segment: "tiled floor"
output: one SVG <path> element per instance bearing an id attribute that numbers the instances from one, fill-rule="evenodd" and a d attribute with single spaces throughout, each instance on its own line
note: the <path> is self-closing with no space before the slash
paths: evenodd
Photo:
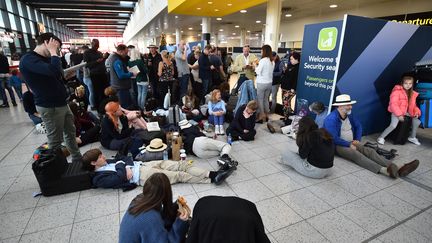
<path id="1" fill-rule="evenodd" d="M 363 241 L 380 242 L 432 242 L 432 137 L 432 129 L 419 131 L 422 145 L 386 146 L 398 149 L 400 155 L 396 159 L 401 161 L 419 158 L 421 162 L 420 167 L 406 179 L 394 180 L 381 175 L 376 175 L 340 158 L 336 158 L 333 173 L 329 178 L 319 180 L 309 179 L 298 174 L 291 169 L 278 163 L 278 157 L 283 150 L 296 148 L 294 141 L 282 134 L 269 134 L 264 125 L 258 126 L 257 139 L 252 142 L 238 142 L 233 145 L 232 155 L 240 164 L 237 170 L 221 185 L 178 184 L 173 186 L 174 196 L 184 195 L 192 207 L 199 198 L 207 195 L 240 196 L 256 203 L 269 237 L 274 242 L 359 242 Z M 0 242 L 117 242 L 119 223 L 129 203 L 142 189 L 141 187 L 129 192 L 118 190 L 96 189 L 51 197 L 33 197 L 32 193 L 38 191 L 38 185 L 31 170 L 31 155 L 34 149 L 46 140 L 45 135 L 36 134 L 21 106 L 0 110 Z M 195 163 L 199 166 L 210 169 L 217 169 L 216 158 L 207 160 L 196 159 Z M 80 149 L 84 151 L 101 145 L 93 144 Z M 103 150 L 109 155 L 114 155 L 112 151 Z M 364 138 L 373 140 L 375 136 Z"/>

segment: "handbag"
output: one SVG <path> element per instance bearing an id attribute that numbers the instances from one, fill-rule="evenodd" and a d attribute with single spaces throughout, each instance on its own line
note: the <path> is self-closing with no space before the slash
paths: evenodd
<path id="1" fill-rule="evenodd" d="M 68 166 L 67 160 L 61 148 L 53 149 L 40 150 L 39 153 L 38 159 L 35 160 L 32 165 L 32 169 L 36 177 L 39 182 L 44 181 L 54 180 L 60 178 L 66 170 Z"/>

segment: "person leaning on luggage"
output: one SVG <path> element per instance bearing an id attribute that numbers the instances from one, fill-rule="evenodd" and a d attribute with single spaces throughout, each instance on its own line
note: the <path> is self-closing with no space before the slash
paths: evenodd
<path id="1" fill-rule="evenodd" d="M 20 62 L 20 70 L 34 96 L 34 101 L 38 112 L 41 116 L 42 120 L 45 124 L 47 132 L 48 145 L 50 149 L 60 148 L 64 139 L 67 148 L 71 154 L 73 162 L 80 161 L 82 157 L 75 139 L 75 134 L 74 117 L 66 102 L 67 98 L 67 92 L 62 78 L 63 74 L 60 57 L 58 55 L 61 45 L 61 41 L 58 37 L 51 33 L 44 33 L 36 38 L 37 44 L 36 48 L 23 56 Z"/>
<path id="2" fill-rule="evenodd" d="M 400 176 L 405 176 L 414 171 L 419 166 L 419 160 L 414 160 L 407 163 L 394 163 L 379 155 L 374 149 L 363 146 L 360 142 L 362 134 L 362 127 L 359 121 L 351 114 L 352 106 L 356 101 L 351 100 L 350 96 L 346 94 L 341 94 L 336 97 L 336 102 L 332 104 L 337 108 L 328 115 L 324 122 L 324 128 L 332 135 L 335 145 L 337 154 L 342 157 L 372 172 L 386 175 L 392 178 L 396 178 Z"/>
<path id="3" fill-rule="evenodd" d="M 218 171 L 209 171 L 195 166 L 186 161 L 157 160 L 144 163 L 137 161 L 133 161 L 132 158 L 124 156 L 118 160 L 106 158 L 99 149 L 92 149 L 83 154 L 83 169 L 95 173 L 92 182 L 95 187 L 104 188 L 115 188 L 129 189 L 134 187 L 134 185 L 143 185 L 150 176 L 156 173 L 162 173 L 167 175 L 171 184 L 180 183 L 214 183 L 217 185 L 221 184 L 232 172 L 234 168 L 225 167 Z M 146 151 L 165 150 L 167 146 L 159 138 L 159 144 L 152 143 L 146 147 Z"/>
<path id="4" fill-rule="evenodd" d="M 390 96 L 390 100 L 388 108 L 388 111 L 391 112 L 391 122 L 390 124 L 377 139 L 377 142 L 382 145 L 385 143 L 385 137 L 389 135 L 398 125 L 399 121 L 403 122 L 406 116 L 410 116 L 412 119 L 412 129 L 410 135 L 407 140 L 416 145 L 421 145 L 416 136 L 416 132 L 421 122 L 420 123 L 419 117 L 421 116 L 421 112 L 416 103 L 416 98 L 418 97 L 418 93 L 413 90 L 413 86 L 415 79 L 414 75 L 410 73 L 406 73 L 402 75 L 400 84 L 395 85 Z"/>

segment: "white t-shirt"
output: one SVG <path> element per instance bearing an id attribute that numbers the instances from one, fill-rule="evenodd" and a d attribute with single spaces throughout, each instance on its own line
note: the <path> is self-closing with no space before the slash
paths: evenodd
<path id="1" fill-rule="evenodd" d="M 341 132 L 341 136 L 340 134 L 341 139 L 343 139 L 349 142 L 352 142 L 353 140 L 353 136 L 352 127 L 349 119 L 348 117 L 344 120 L 340 120 L 342 121 Z"/>
<path id="2" fill-rule="evenodd" d="M 255 70 L 256 74 L 257 74 L 256 83 L 262 83 L 266 84 L 268 83 L 272 83 L 273 78 L 274 62 L 270 61 L 271 60 L 267 57 L 260 59 L 258 66 Z"/>

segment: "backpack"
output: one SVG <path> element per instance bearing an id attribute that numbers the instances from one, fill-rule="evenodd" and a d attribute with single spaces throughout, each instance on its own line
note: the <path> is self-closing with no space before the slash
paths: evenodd
<path id="1" fill-rule="evenodd" d="M 393 130 L 389 136 L 393 141 L 393 144 L 397 144 L 404 145 L 408 139 L 411 127 L 412 122 L 412 118 L 408 116 L 405 116 L 403 122 L 399 122 L 396 128 L 396 129 Z"/>

